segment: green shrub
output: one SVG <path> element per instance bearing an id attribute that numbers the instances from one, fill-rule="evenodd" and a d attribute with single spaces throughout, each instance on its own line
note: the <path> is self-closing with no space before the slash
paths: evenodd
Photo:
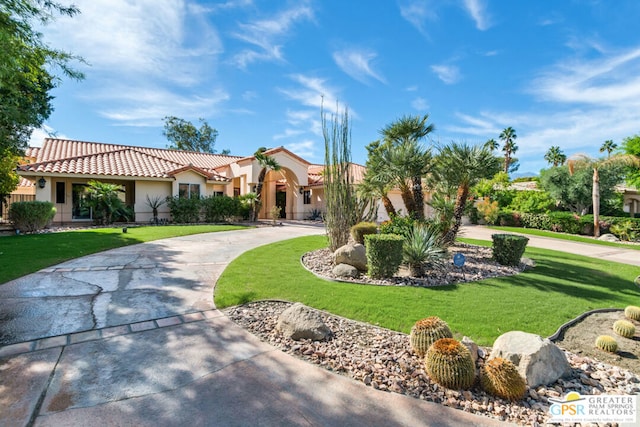
<path id="1" fill-rule="evenodd" d="M 408 237 L 405 238 L 403 245 L 403 260 L 409 267 L 411 276 L 416 277 L 423 277 L 425 267 L 434 268 L 442 265 L 447 253 L 443 243 L 441 232 L 437 229 L 437 224 L 427 225 L 423 225 L 415 223 Z"/>
<path id="2" fill-rule="evenodd" d="M 613 222 L 608 230 L 622 240 L 629 241 L 636 241 L 640 240 L 640 221 L 635 221 L 631 219 L 625 219 L 625 220 Z"/>
<path id="3" fill-rule="evenodd" d="M 551 226 L 550 231 L 563 232 L 573 234 L 577 234 L 581 231 L 580 217 L 574 213 L 568 212 L 551 212 L 547 214 L 549 218 Z"/>
<path id="4" fill-rule="evenodd" d="M 551 231 L 551 221 L 548 215 L 542 214 L 521 213 L 520 218 L 522 226 L 526 228 L 530 228 Z"/>
<path id="5" fill-rule="evenodd" d="M 16 202 L 11 204 L 9 212 L 9 219 L 17 230 L 24 232 L 33 232 L 44 228 L 48 226 L 56 214 L 56 209 L 52 202 L 34 201 Z"/>
<path id="6" fill-rule="evenodd" d="M 498 214 L 497 224 L 501 226 L 522 227 L 521 217 L 520 213 L 515 211 L 507 210 L 501 210 Z"/>
<path id="7" fill-rule="evenodd" d="M 370 222 L 361 222 L 351 227 L 350 233 L 353 238 L 357 243 L 364 244 L 364 236 L 370 234 L 377 234 L 377 224 Z"/>
<path id="8" fill-rule="evenodd" d="M 527 237 L 509 234 L 492 234 L 493 246 L 493 259 L 496 260 L 499 264 L 509 266 L 515 266 L 519 265 L 522 256 L 524 252 L 529 239 Z"/>
<path id="9" fill-rule="evenodd" d="M 218 222 L 223 222 L 239 215 L 240 207 L 240 203 L 238 199 L 224 195 L 222 196 L 212 196 L 204 198 L 201 201 L 204 217 L 204 221 L 209 223 Z"/>
<path id="10" fill-rule="evenodd" d="M 397 271 L 402 261 L 402 251 L 404 239 L 402 236 L 391 234 L 367 234 L 365 238 L 368 271 L 368 275 L 374 278 L 392 277 Z"/>
<path id="11" fill-rule="evenodd" d="M 394 234 L 406 237 L 408 236 L 416 220 L 408 216 L 392 215 L 390 220 L 383 222 L 380 226 L 380 234 Z"/>
<path id="12" fill-rule="evenodd" d="M 517 191 L 515 196 L 509 205 L 508 208 L 514 211 L 535 214 L 546 213 L 555 207 L 555 200 L 545 191 L 528 191 Z"/>
<path id="13" fill-rule="evenodd" d="M 491 201 L 488 197 L 484 197 L 476 202 L 475 206 L 478 211 L 484 220 L 488 224 L 495 224 L 498 218 L 499 210 L 498 201 Z"/>
<path id="14" fill-rule="evenodd" d="M 182 198 L 178 196 L 168 197 L 166 200 L 174 223 L 196 223 L 200 221 L 200 214 L 202 206 L 201 199 L 198 197 L 192 196 L 189 198 Z"/>
<path id="15" fill-rule="evenodd" d="M 446 388 L 457 390 L 470 388 L 475 381 L 476 370 L 471 354 L 467 347 L 455 339 L 449 338 L 443 338 L 438 340 L 428 348 L 425 358 L 425 369 L 430 378 L 435 382 Z"/>

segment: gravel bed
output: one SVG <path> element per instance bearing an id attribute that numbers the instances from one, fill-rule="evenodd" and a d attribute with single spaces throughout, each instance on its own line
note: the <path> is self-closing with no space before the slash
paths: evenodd
<path id="1" fill-rule="evenodd" d="M 487 278 L 514 275 L 524 270 L 528 264 L 527 260 L 516 267 L 503 266 L 492 260 L 492 248 L 457 243 L 449 248 L 448 260 L 443 268 L 435 270 L 426 270 L 423 278 L 410 277 L 407 269 L 401 268 L 398 274 L 392 278 L 384 279 L 373 279 L 364 274 L 356 278 L 344 278 L 335 276 L 332 272 L 334 265 L 332 261 L 332 253 L 326 248 L 306 253 L 302 258 L 303 265 L 309 270 L 319 276 L 332 279 L 356 283 L 363 283 L 375 285 L 400 286 L 412 286 L 429 287 L 481 280 Z M 455 253 L 462 253 L 465 257 L 465 262 L 462 268 L 454 267 L 452 260 Z"/>
<path id="2" fill-rule="evenodd" d="M 542 426 L 549 417 L 549 398 L 560 398 L 572 390 L 584 395 L 609 394 L 640 394 L 640 378 L 629 371 L 565 351 L 573 371 L 572 376 L 550 385 L 529 389 L 523 399 L 513 402 L 491 396 L 482 391 L 477 384 L 471 390 L 465 391 L 448 390 L 431 381 L 424 371 L 422 360 L 411 351 L 408 335 L 339 317 L 325 312 L 320 312 L 324 321 L 334 334 L 329 341 L 293 340 L 286 338 L 276 330 L 277 318 L 292 303 L 276 301 L 260 301 L 223 310 L 233 321 L 265 341 L 285 352 L 336 373 L 344 375 L 381 391 L 393 392 L 428 401 L 439 403 L 454 408 L 523 425 Z M 490 349 L 481 347 L 479 351 L 478 368 L 482 365 Z"/>

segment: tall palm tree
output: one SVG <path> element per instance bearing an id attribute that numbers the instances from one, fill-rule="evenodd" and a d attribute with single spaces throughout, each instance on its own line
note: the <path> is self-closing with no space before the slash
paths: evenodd
<path id="1" fill-rule="evenodd" d="M 408 116 L 402 117 L 384 128 L 380 132 L 385 142 L 390 145 L 389 159 L 398 179 L 402 180 L 402 176 L 406 177 L 411 183 L 411 187 L 400 184 L 401 192 L 404 188 L 403 200 L 409 214 L 420 219 L 424 219 L 424 195 L 422 183 L 423 176 L 427 174 L 431 167 L 431 152 L 418 143 L 435 129 L 433 124 L 427 124 L 428 115 L 420 116 Z"/>
<path id="2" fill-rule="evenodd" d="M 453 243 L 459 230 L 471 187 L 483 178 L 490 178 L 500 169 L 499 160 L 486 146 L 471 146 L 465 143 L 453 142 L 441 148 L 435 163 L 434 174 L 436 179 L 457 187 L 456 198 L 454 210 L 454 222 L 450 229 L 445 233 L 444 242 Z"/>
<path id="3" fill-rule="evenodd" d="M 551 146 L 544 156 L 544 159 L 554 167 L 560 166 L 566 161 L 567 157 L 562 151 L 559 146 Z"/>
<path id="4" fill-rule="evenodd" d="M 495 139 L 491 138 L 485 142 L 484 147 L 490 150 L 491 151 L 495 151 L 499 146 L 498 142 Z"/>
<path id="5" fill-rule="evenodd" d="M 615 143 L 611 140 L 606 140 L 600 148 L 599 151 L 602 153 L 607 152 L 607 158 L 611 157 L 611 153 L 617 148 L 617 144 Z"/>
<path id="6" fill-rule="evenodd" d="M 567 162 L 570 173 L 573 174 L 576 169 L 581 168 L 593 169 L 592 190 L 592 199 L 594 223 L 594 237 L 599 237 L 600 233 L 599 226 L 600 196 L 599 175 L 599 171 L 608 166 L 636 166 L 640 167 L 640 158 L 636 156 L 625 154 L 620 154 L 608 157 L 604 159 L 596 159 L 582 154 L 578 154 L 570 158 Z"/>
<path id="7" fill-rule="evenodd" d="M 261 147 L 254 153 L 254 157 L 258 163 L 262 168 L 259 174 L 255 192 L 257 197 L 258 203 L 254 204 L 255 209 L 252 213 L 252 219 L 254 222 L 257 218 L 257 214 L 261 207 L 262 201 L 262 192 L 266 175 L 269 170 L 280 171 L 282 166 L 272 157 L 265 154 L 268 148 Z"/>
<path id="8" fill-rule="evenodd" d="M 499 137 L 504 143 L 502 150 L 505 154 L 504 155 L 504 164 L 503 169 L 505 173 L 509 173 L 509 168 L 512 162 L 512 155 L 518 150 L 518 146 L 515 144 L 515 140 L 517 137 L 516 131 L 511 127 L 507 127 L 500 133 Z"/>

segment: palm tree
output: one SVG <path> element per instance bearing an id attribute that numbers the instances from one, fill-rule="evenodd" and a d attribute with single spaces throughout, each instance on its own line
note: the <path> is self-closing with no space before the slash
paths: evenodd
<path id="1" fill-rule="evenodd" d="M 560 166 L 566 161 L 567 157 L 562 151 L 559 146 L 551 146 L 544 156 L 544 159 L 554 167 Z"/>
<path id="2" fill-rule="evenodd" d="M 616 144 L 611 140 L 606 140 L 600 148 L 599 151 L 602 153 L 607 152 L 607 157 L 608 159 L 611 155 L 612 151 L 613 151 L 617 148 L 617 144 Z"/>
<path id="3" fill-rule="evenodd" d="M 640 158 L 636 156 L 625 154 L 620 154 L 608 157 L 604 159 L 595 159 L 582 154 L 578 154 L 570 158 L 567 162 L 571 175 L 577 168 L 587 168 L 593 170 L 592 200 L 594 223 L 594 237 L 599 237 L 600 233 L 599 226 L 600 196 L 599 177 L 599 171 L 604 168 L 610 166 L 640 166 Z"/>
<path id="4" fill-rule="evenodd" d="M 382 200 L 383 205 L 389 217 L 396 214 L 396 210 L 388 196 L 388 192 L 393 188 L 393 183 L 387 166 L 386 168 L 385 160 L 383 156 L 383 151 L 380 147 L 380 141 L 375 141 L 366 146 L 368 153 L 368 157 L 365 165 L 366 171 L 362 182 L 358 187 L 358 193 L 363 197 L 371 197 Z"/>
<path id="5" fill-rule="evenodd" d="M 496 140 L 492 138 L 485 142 L 484 147 L 490 150 L 491 151 L 495 151 L 499 146 L 499 145 Z"/>
<path id="6" fill-rule="evenodd" d="M 258 180 L 255 191 L 258 202 L 254 206 L 254 212 L 252 212 L 252 219 L 254 222 L 257 218 L 257 214 L 261 207 L 262 201 L 262 192 L 265 178 L 268 171 L 271 170 L 277 171 L 281 170 L 281 165 L 271 156 L 264 154 L 267 150 L 265 147 L 261 147 L 254 153 L 254 157 L 262 168 L 258 176 Z"/>
<path id="7" fill-rule="evenodd" d="M 433 124 L 427 124 L 428 115 L 421 116 L 404 116 L 384 128 L 380 132 L 390 149 L 389 155 L 390 165 L 399 184 L 408 213 L 418 219 L 424 219 L 424 195 L 422 183 L 422 177 L 430 171 L 431 157 L 430 150 L 426 149 L 418 143 L 435 129 Z M 405 185 L 407 181 L 411 181 L 411 186 Z"/>
<path id="8" fill-rule="evenodd" d="M 512 155 L 519 149 L 515 143 L 515 139 L 517 138 L 516 131 L 511 127 L 507 127 L 500 133 L 499 137 L 504 143 L 502 150 L 505 153 L 504 158 L 504 165 L 503 169 L 505 173 L 509 173 L 509 168 L 512 162 Z"/>
<path id="9" fill-rule="evenodd" d="M 490 178 L 500 169 L 499 160 L 486 146 L 470 146 L 465 143 L 453 143 L 441 148 L 436 160 L 436 166 L 434 170 L 435 179 L 457 187 L 454 211 L 454 223 L 444 236 L 445 243 L 453 243 L 459 230 L 471 187 L 483 178 Z"/>

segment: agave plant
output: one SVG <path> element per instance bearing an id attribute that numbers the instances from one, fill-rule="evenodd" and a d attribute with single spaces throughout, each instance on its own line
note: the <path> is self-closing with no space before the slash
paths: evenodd
<path id="1" fill-rule="evenodd" d="M 410 274 L 414 277 L 419 277 L 423 276 L 425 267 L 434 268 L 442 265 L 446 256 L 446 249 L 442 241 L 441 232 L 433 225 L 427 225 L 416 223 L 405 240 L 403 247 L 403 258 L 410 270 Z"/>

